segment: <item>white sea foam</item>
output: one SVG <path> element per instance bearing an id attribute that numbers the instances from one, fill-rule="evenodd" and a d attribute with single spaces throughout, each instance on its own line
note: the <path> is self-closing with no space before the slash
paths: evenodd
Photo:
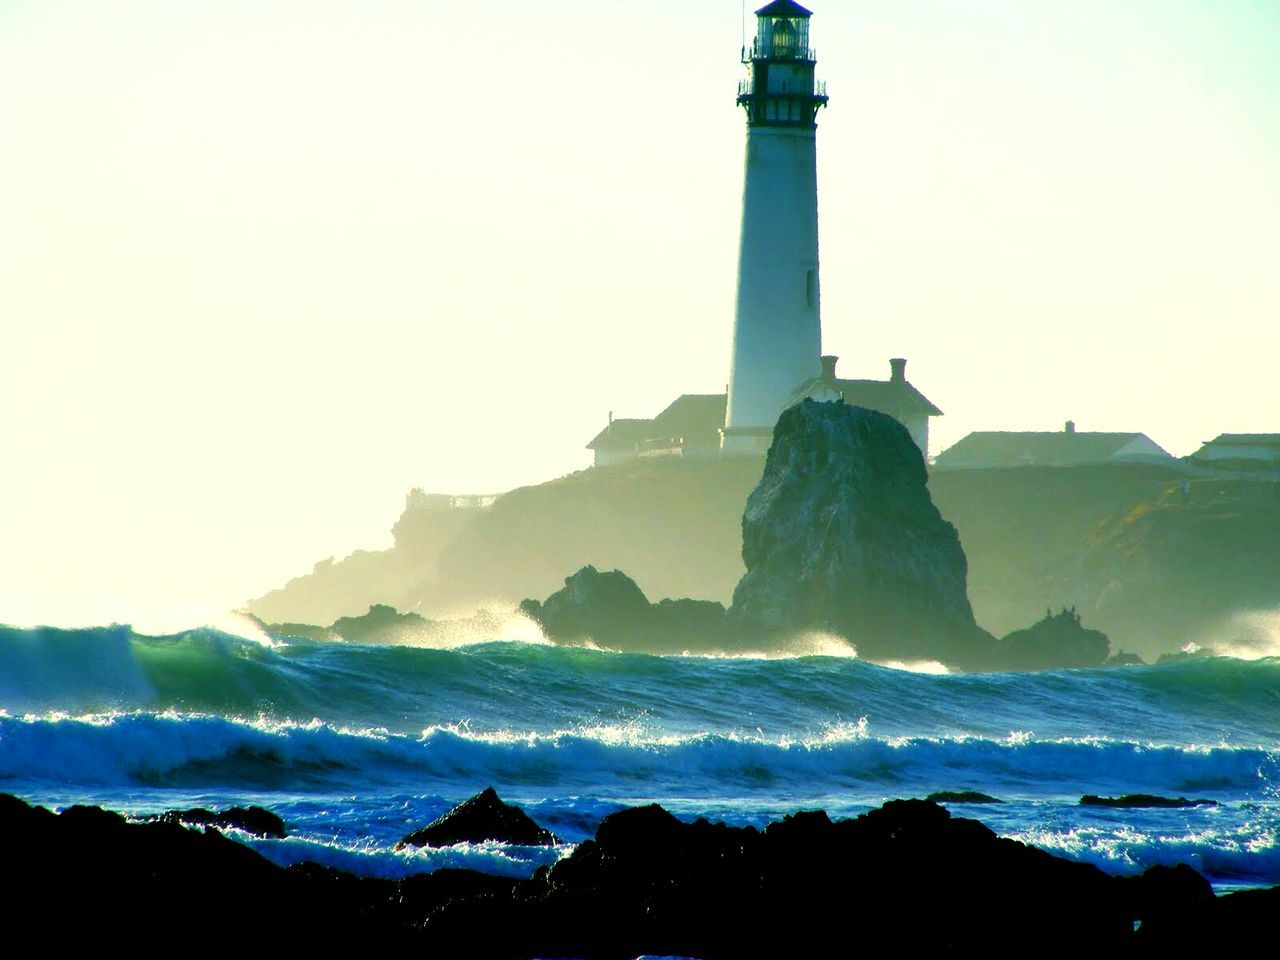
<path id="1" fill-rule="evenodd" d="M 261 839 L 236 831 L 228 831 L 232 836 L 252 847 L 269 860 L 283 867 L 306 862 L 313 862 L 362 876 L 398 879 L 446 868 L 473 870 L 494 875 L 527 879 L 538 867 L 551 865 L 572 851 L 573 846 L 540 847 L 514 846 L 495 842 L 461 843 L 446 847 L 408 847 L 400 849 L 370 842 L 355 844 L 302 836 L 293 836 L 282 839 Z"/>
<path id="2" fill-rule="evenodd" d="M 1142 813 L 1142 825 L 1073 826 L 1069 828 L 1036 827 L 1013 833 L 1013 838 L 1069 858 L 1095 864 L 1110 873 L 1135 874 L 1157 864 L 1170 865 L 1185 863 L 1206 874 L 1225 880 L 1275 882 L 1280 878 L 1280 825 L 1273 814 L 1263 816 L 1269 823 L 1258 823 L 1258 813 L 1242 822 L 1234 821 L 1190 827 L 1185 824 L 1167 825 L 1161 823 L 1159 815 Z"/>
<path id="3" fill-rule="evenodd" d="M 892 669 L 913 673 L 929 675 L 949 675 L 952 671 L 945 664 L 935 660 L 920 660 L 912 661 L 890 660 L 881 662 L 879 665 Z"/>
<path id="4" fill-rule="evenodd" d="M 270 719 L 242 720 L 168 712 L 62 716 L 0 717 L 0 779 L 62 783 L 240 784 L 409 783 L 451 790 L 455 784 L 540 785 L 560 791 L 592 790 L 602 796 L 634 794 L 637 782 L 697 796 L 721 790 L 769 793 L 784 784 L 795 789 L 920 792 L 960 780 L 980 783 L 985 790 L 1038 795 L 1044 793 L 1214 791 L 1217 796 L 1261 796 L 1276 784 L 1276 757 L 1271 751 L 1216 745 L 1162 747 L 1100 739 L 1039 740 L 1015 733 L 1007 738 L 880 738 L 870 735 L 867 722 L 834 724 L 806 735 L 763 736 L 757 733 L 678 733 L 637 724 L 600 725 L 546 732 L 511 730 L 473 731 L 460 726 L 431 726 L 419 736 L 396 735 L 380 728 L 343 729 L 318 722 L 290 723 Z"/>

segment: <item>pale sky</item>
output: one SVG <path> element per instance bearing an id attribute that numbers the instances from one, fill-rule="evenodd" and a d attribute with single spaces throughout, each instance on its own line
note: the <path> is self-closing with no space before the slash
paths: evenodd
<path id="1" fill-rule="evenodd" d="M 728 374 L 745 124 L 734 104 L 742 33 L 735 0 L 525 0 L 219 0 L 0 0 L 0 450 L 0 621 L 188 626 L 306 571 L 316 559 L 386 544 L 406 491 L 497 492 L 585 467 L 585 445 L 609 415 L 653 416 L 679 393 L 721 391 Z M 1280 431 L 1276 378 L 1280 297 L 1280 4 L 1276 0 L 814 0 L 813 40 L 832 100 L 818 123 L 824 345 L 845 376 L 886 377 L 889 356 L 909 357 L 908 377 L 947 413 L 934 423 L 934 453 L 975 429 L 1140 430 L 1180 456 L 1219 432 Z"/>

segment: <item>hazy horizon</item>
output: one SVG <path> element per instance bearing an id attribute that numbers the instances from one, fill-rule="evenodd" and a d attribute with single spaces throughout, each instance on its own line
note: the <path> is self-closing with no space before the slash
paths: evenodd
<path id="1" fill-rule="evenodd" d="M 0 564 L 0 622 L 192 624 L 307 571 L 317 559 L 387 545 L 406 490 L 495 493 L 587 466 L 586 444 L 609 416 L 651 417 L 679 393 L 722 391 L 728 371 L 745 126 L 733 97 L 739 76 L 740 4 L 439 2 L 231 2 L 214 6 L 144 0 L 93 4 L 14 2 L 0 8 L 1 315 L 6 319 L 4 559 Z M 818 129 L 824 343 L 845 376 L 885 378 L 890 356 L 908 357 L 907 377 L 947 413 L 933 422 L 932 453 L 982 429 L 1137 430 L 1179 456 L 1220 432 L 1280 432 L 1273 389 L 1280 285 L 1280 7 L 1266 2 L 1086 2 L 857 5 L 814 2 L 813 40 L 832 101 Z"/>

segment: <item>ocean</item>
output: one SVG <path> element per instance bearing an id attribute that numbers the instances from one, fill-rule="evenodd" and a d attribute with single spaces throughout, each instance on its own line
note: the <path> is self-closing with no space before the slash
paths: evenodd
<path id="1" fill-rule="evenodd" d="M 312 860 L 364 875 L 399 877 L 451 865 L 522 877 L 562 856 L 610 811 L 656 801 L 679 815 L 759 825 L 799 809 L 825 809 L 833 817 L 853 816 L 895 797 L 922 797 L 937 790 L 975 790 L 1000 798 L 1002 804 L 952 804 L 952 814 L 980 819 L 998 833 L 1124 875 L 1158 864 L 1189 863 L 1221 890 L 1280 884 L 1280 660 L 1197 659 L 1162 665 L 1024 674 L 945 674 L 935 664 L 880 666 L 847 655 L 758 658 L 651 656 L 552 646 L 534 637 L 526 625 L 502 639 L 434 647 L 357 645 L 206 628 L 165 636 L 143 636 L 123 626 L 72 630 L 0 628 L 0 790 L 55 808 L 88 802 L 140 816 L 188 806 L 264 805 L 285 818 L 291 836 L 281 841 L 238 837 L 280 865 Z M 440 850 L 395 851 L 395 841 L 490 784 L 564 840 L 556 849 L 467 844 Z M 1175 809 L 1113 809 L 1079 805 L 1085 794 L 1143 793 L 1213 799 L 1218 805 Z"/>

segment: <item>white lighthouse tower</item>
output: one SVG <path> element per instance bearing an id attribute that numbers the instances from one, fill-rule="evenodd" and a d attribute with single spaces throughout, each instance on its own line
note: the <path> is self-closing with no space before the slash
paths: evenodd
<path id="1" fill-rule="evenodd" d="M 824 86 L 815 82 L 815 59 L 808 40 L 811 12 L 792 0 L 776 0 L 756 12 L 758 31 L 751 48 L 743 51 L 750 75 L 740 86 L 737 102 L 746 109 L 748 127 L 735 324 L 726 417 L 721 443 L 724 453 L 763 453 L 768 449 L 776 420 L 801 385 L 819 376 L 821 347 L 816 174 L 816 112 L 828 102 Z"/>

